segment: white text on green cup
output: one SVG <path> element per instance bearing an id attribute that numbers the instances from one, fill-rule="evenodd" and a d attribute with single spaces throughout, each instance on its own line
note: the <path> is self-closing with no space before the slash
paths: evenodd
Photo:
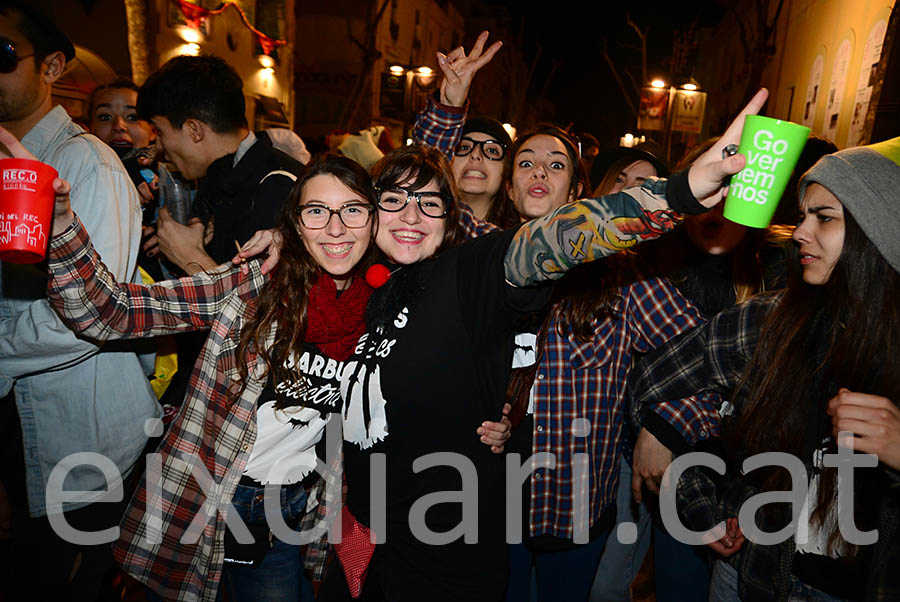
<path id="1" fill-rule="evenodd" d="M 753 202 L 762 205 L 768 201 L 770 192 L 775 186 L 776 180 L 775 172 L 785 160 L 783 156 L 789 149 L 788 140 L 776 139 L 770 131 L 762 129 L 755 133 L 752 142 L 752 148 L 746 151 L 747 161 L 746 167 L 733 177 L 731 185 L 732 195 L 748 202 Z"/>

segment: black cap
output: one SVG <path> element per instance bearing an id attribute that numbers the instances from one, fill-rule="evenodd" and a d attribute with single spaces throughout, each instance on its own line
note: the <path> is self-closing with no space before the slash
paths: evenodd
<path id="1" fill-rule="evenodd" d="M 649 162 L 656 170 L 659 177 L 665 177 L 669 175 L 669 170 L 666 164 L 646 147 L 612 147 L 600 152 L 593 164 L 590 176 L 592 184 L 596 186 L 602 179 L 612 164 L 619 160 L 628 158 L 632 161 L 636 161 L 643 160 Z"/>
<path id="2" fill-rule="evenodd" d="M 474 132 L 485 133 L 504 145 L 507 149 L 511 147 L 512 143 L 511 137 L 501 123 L 497 120 L 488 116 L 479 116 L 468 119 L 465 123 L 462 134 L 464 135 L 468 133 Z"/>
<path id="3" fill-rule="evenodd" d="M 18 12 L 33 23 L 39 31 L 43 42 L 42 46 L 50 53 L 60 51 L 64 54 L 67 63 L 75 58 L 75 50 L 74 46 L 67 36 L 62 32 L 52 20 L 30 5 L 14 0 L 2 0 L 0 4 L 0 9 L 10 9 L 14 12 Z M 37 46 L 34 41 L 29 39 L 32 44 Z"/>

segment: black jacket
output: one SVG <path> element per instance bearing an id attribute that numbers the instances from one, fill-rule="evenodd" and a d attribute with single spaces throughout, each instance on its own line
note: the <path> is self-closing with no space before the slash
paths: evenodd
<path id="1" fill-rule="evenodd" d="M 214 236 L 205 250 L 216 263 L 223 263 L 230 260 L 236 253 L 235 241 L 242 245 L 258 230 L 274 227 L 275 217 L 282 204 L 287 198 L 295 180 L 284 174 L 267 175 L 274 171 L 284 171 L 299 177 L 304 168 L 301 164 L 286 154 L 274 148 L 267 134 L 259 133 L 256 141 L 246 152 L 237 164 L 233 166 L 234 154 L 229 154 L 218 159 L 210 165 L 205 176 L 199 180 L 198 194 L 193 206 L 193 214 L 205 223 L 214 222 Z"/>

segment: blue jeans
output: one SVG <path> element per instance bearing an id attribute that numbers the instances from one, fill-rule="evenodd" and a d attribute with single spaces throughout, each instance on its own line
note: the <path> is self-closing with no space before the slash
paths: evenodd
<path id="1" fill-rule="evenodd" d="M 590 596 L 590 602 L 619 602 L 631 600 L 630 588 L 641 566 L 651 541 L 651 517 L 645 503 L 636 504 L 633 499 L 631 488 L 632 468 L 623 456 L 620 460 L 620 469 L 619 485 L 616 497 L 616 526 L 610 536 L 596 572 Z M 635 523 L 638 537 L 634 543 L 628 544 L 620 542 L 617 534 L 618 526 L 623 523 Z"/>
<path id="2" fill-rule="evenodd" d="M 227 592 L 230 602 L 298 602 L 302 599 L 313 600 L 311 585 L 303 574 L 301 551 L 299 546 L 284 543 L 276 537 L 273 545 L 258 566 L 244 566 L 226 563 L 223 572 L 223 585 Z M 247 525 L 265 522 L 263 489 L 239 485 L 231 502 L 239 516 Z M 307 491 L 300 485 L 280 487 L 280 502 L 282 516 L 288 525 L 295 525 L 305 512 L 307 501 Z M 301 596 L 301 590 L 308 593 Z"/>
<path id="3" fill-rule="evenodd" d="M 657 602 L 702 602 L 707 599 L 711 573 L 707 558 L 705 546 L 691 546 L 678 541 L 670 535 L 663 525 L 658 513 L 653 513 L 653 529 L 654 563 Z"/>
<path id="4" fill-rule="evenodd" d="M 532 593 L 531 568 L 533 563 L 535 571 L 537 602 L 586 602 L 589 596 L 594 574 L 608 536 L 601 536 L 587 543 L 568 550 L 532 553 L 524 544 L 510 544 L 510 576 L 506 598 L 507 602 L 526 602 L 533 599 Z"/>
<path id="5" fill-rule="evenodd" d="M 221 601 L 223 588 L 227 590 L 229 602 L 259 601 L 264 602 L 296 602 L 314 599 L 312 584 L 303 573 L 300 547 L 287 544 L 274 537 L 274 544 L 258 566 L 244 566 L 233 564 L 224 564 L 222 586 L 218 588 L 216 601 Z M 239 515 L 246 525 L 265 521 L 264 506 L 264 489 L 239 485 L 231 502 Z M 299 485 L 280 487 L 280 502 L 283 519 L 291 526 L 305 513 L 308 495 L 305 489 Z M 145 592 L 148 602 L 161 602 L 160 598 L 146 587 Z"/>
<path id="6" fill-rule="evenodd" d="M 715 561 L 709 588 L 709 602 L 740 602 L 738 591 L 738 575 L 736 569 L 726 562 L 722 560 Z"/>
<path id="7" fill-rule="evenodd" d="M 590 602 L 618 602 L 631 599 L 630 587 L 641 566 L 652 538 L 654 546 L 654 565 L 657 602 L 701 602 L 707 599 L 710 573 L 703 548 L 690 546 L 677 541 L 665 529 L 658 514 L 651 513 L 646 503 L 637 504 L 634 500 L 631 489 L 632 469 L 624 457 L 620 461 L 620 477 L 616 500 L 617 524 L 608 542 L 598 567 L 591 592 Z M 630 544 L 621 543 L 617 536 L 618 525 L 624 523 L 636 523 L 637 540 Z"/>
<path id="8" fill-rule="evenodd" d="M 738 591 L 738 573 L 734 567 L 722 560 L 717 560 L 713 571 L 709 594 L 709 602 L 740 602 Z M 845 602 L 844 599 L 835 597 L 812 587 L 794 577 L 792 581 L 792 590 L 788 602 Z"/>

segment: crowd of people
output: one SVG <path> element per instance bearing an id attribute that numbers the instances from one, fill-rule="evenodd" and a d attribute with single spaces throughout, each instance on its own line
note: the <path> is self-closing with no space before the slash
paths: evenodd
<path id="1" fill-rule="evenodd" d="M 241 78 L 215 56 L 177 56 L 139 85 L 120 79 L 96 88 L 88 101 L 87 132 L 52 102 L 52 89 L 75 50 L 58 26 L 26 4 L 3 0 L 0 9 L 0 133 L 2 156 L 37 159 L 56 168 L 54 215 L 46 262 L 28 266 L 3 261 L 0 273 L 0 432 L 0 547 L 4 598 L 98 600 L 115 574 L 134 579 L 146 600 L 630 601 L 632 583 L 652 545 L 656 600 L 897 600 L 900 552 L 900 223 L 900 138 L 840 151 L 827 139 L 811 138 L 771 227 L 751 230 L 722 217 L 729 180 L 747 161 L 735 152 L 745 116 L 763 110 L 768 92 L 760 90 L 721 136 L 708 140 L 672 169 L 653 146 L 590 153 L 570 131 L 546 123 L 513 138 L 495 117 L 469 114 L 467 97 L 473 79 L 502 47 L 481 33 L 473 47 L 436 55 L 443 78 L 415 125 L 413 144 L 393 150 L 382 127 L 335 137 L 332 150 L 311 156 L 295 132 L 249 129 Z"/>

